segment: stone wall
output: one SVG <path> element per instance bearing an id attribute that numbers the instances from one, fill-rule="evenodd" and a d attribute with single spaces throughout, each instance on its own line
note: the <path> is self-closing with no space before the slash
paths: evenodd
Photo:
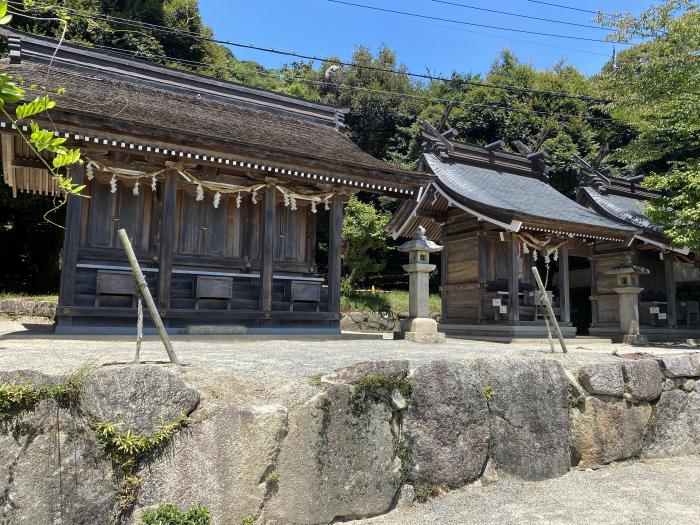
<path id="1" fill-rule="evenodd" d="M 4 300 L 0 300 L 0 314 L 6 315 L 12 317 L 39 317 L 54 318 L 56 313 L 57 303 L 50 301 L 27 300 L 19 299 L 8 299 Z"/>
<path id="2" fill-rule="evenodd" d="M 322 524 L 378 515 L 402 505 L 470 483 L 491 483 L 506 475 L 535 481 L 563 475 L 572 467 L 588 468 L 630 458 L 700 453 L 700 395 L 694 387 L 700 376 L 699 356 L 655 357 L 635 356 L 585 365 L 571 374 L 553 359 L 523 358 L 481 358 L 470 362 L 432 361 L 411 369 L 407 361 L 374 361 L 346 367 L 323 377 L 317 394 L 298 405 L 241 406 L 191 388 L 187 374 L 172 367 L 149 365 L 103 367 L 87 375 L 76 398 L 46 398 L 19 413 L 5 413 L 0 426 L 0 523 L 138 523 L 143 510 L 165 501 L 185 508 L 200 502 L 211 509 L 215 523 Z M 154 436 L 185 412 L 189 420 L 126 470 L 105 447 L 98 422 L 117 422 L 120 435 Z M 0 384 L 62 385 L 67 378 L 21 371 L 0 374 Z"/>

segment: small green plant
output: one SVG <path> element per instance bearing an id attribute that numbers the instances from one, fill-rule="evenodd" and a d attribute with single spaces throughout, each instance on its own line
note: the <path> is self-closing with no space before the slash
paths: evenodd
<path id="1" fill-rule="evenodd" d="M 375 375 L 369 375 L 364 377 L 354 385 L 353 397 L 352 401 L 355 411 L 360 411 L 368 397 L 378 400 L 388 400 L 393 390 L 397 389 L 408 402 L 411 398 L 412 390 L 410 382 L 406 379 L 395 379 L 386 375 L 379 374 Z"/>
<path id="2" fill-rule="evenodd" d="M 482 386 L 481 390 L 484 397 L 487 402 L 490 402 L 495 396 L 495 392 L 491 384 L 486 384 Z"/>
<path id="3" fill-rule="evenodd" d="M 244 517 L 242 521 L 242 525 L 254 525 L 255 519 L 255 517 L 251 515 L 248 515 Z"/>
<path id="4" fill-rule="evenodd" d="M 211 512 L 208 508 L 199 503 L 184 511 L 174 505 L 162 503 L 157 507 L 142 514 L 141 525 L 209 525 L 211 522 Z"/>
<path id="5" fill-rule="evenodd" d="M 34 410 L 39 403 L 48 399 L 53 399 L 62 407 L 73 406 L 77 403 L 80 394 L 84 387 L 85 381 L 91 370 L 91 367 L 84 367 L 67 375 L 64 381 L 53 384 L 35 384 L 31 381 L 24 383 L 11 382 L 0 385 L 0 422 L 14 416 L 19 416 L 26 412 Z"/>
<path id="6" fill-rule="evenodd" d="M 176 431 L 188 424 L 189 418 L 185 413 L 181 413 L 177 420 L 168 423 L 163 420 L 157 430 L 149 436 L 135 434 L 131 428 L 127 429 L 123 432 L 119 431 L 121 424 L 113 422 L 92 422 L 92 427 L 99 443 L 112 463 L 116 475 L 120 486 L 120 509 L 126 510 L 132 507 L 136 500 L 140 486 L 140 480 L 136 474 L 140 463 L 159 450 L 172 438 Z"/>
<path id="7" fill-rule="evenodd" d="M 413 484 L 416 500 L 421 503 L 424 503 L 433 498 L 445 493 L 444 488 L 436 484 L 429 483 L 425 482 L 416 482 Z"/>
<path id="8" fill-rule="evenodd" d="M 265 479 L 265 483 L 268 485 L 274 484 L 279 482 L 280 478 L 280 472 L 276 469 L 271 472 L 268 475 Z"/>
<path id="9" fill-rule="evenodd" d="M 323 383 L 322 378 L 324 374 L 323 373 L 319 373 L 312 376 L 310 376 L 308 381 L 309 385 L 316 387 L 319 387 L 323 385 Z"/>

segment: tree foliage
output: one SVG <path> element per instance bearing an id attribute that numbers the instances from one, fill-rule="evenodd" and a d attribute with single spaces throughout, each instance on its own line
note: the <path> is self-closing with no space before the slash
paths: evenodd
<path id="1" fill-rule="evenodd" d="M 353 196 L 347 204 L 343 223 L 344 255 L 344 263 L 350 270 L 349 283 L 353 284 L 359 277 L 381 271 L 385 265 L 384 255 L 388 249 L 387 244 L 388 234 L 385 227 L 390 217 L 388 212 L 379 211 L 371 204 L 362 202 Z"/>
<path id="2" fill-rule="evenodd" d="M 652 202 L 647 211 L 653 220 L 663 226 L 669 238 L 676 246 L 687 246 L 700 254 L 700 201 L 698 197 L 698 174 L 700 163 L 700 34 L 700 11 L 694 2 L 668 0 L 661 5 L 652 8 L 633 20 L 628 15 L 612 23 L 626 38 L 654 36 L 651 40 L 634 46 L 620 54 L 615 64 L 608 64 L 595 80 L 598 88 L 612 99 L 608 109 L 612 116 L 628 123 L 632 132 L 629 141 L 617 150 L 612 157 L 627 173 L 650 174 L 643 183 L 648 187 L 667 191 L 668 195 Z"/>

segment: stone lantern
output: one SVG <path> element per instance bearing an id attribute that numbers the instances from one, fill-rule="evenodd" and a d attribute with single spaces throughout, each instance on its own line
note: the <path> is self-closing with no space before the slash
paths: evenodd
<path id="1" fill-rule="evenodd" d="M 404 320 L 402 324 L 400 337 L 418 343 L 441 343 L 445 341 L 445 334 L 437 332 L 437 322 L 429 316 L 429 274 L 437 267 L 429 262 L 429 254 L 442 251 L 443 247 L 427 239 L 425 235 L 425 228 L 419 226 L 411 240 L 398 247 L 398 250 L 409 254 L 409 264 L 404 265 L 403 269 L 409 274 L 409 318 Z"/>
<path id="2" fill-rule="evenodd" d="M 619 310 L 620 326 L 622 333 L 622 342 L 626 344 L 637 345 L 641 345 L 649 343 L 646 337 L 640 334 L 639 310 L 639 294 L 644 290 L 639 285 L 639 276 L 651 273 L 647 268 L 633 265 L 629 259 L 604 273 L 607 275 L 614 275 L 616 279 L 616 287 L 612 289 L 619 295 Z"/>

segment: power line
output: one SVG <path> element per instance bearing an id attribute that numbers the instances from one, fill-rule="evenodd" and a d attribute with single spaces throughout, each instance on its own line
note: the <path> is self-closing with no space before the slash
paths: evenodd
<path id="1" fill-rule="evenodd" d="M 579 114 L 528 109 L 522 109 L 495 104 L 471 102 L 424 95 L 418 95 L 393 91 L 353 86 L 339 85 L 338 88 L 352 91 L 394 96 L 402 98 L 409 98 L 431 102 L 437 102 L 445 104 L 453 104 L 458 106 L 497 109 L 524 114 L 536 114 L 546 116 L 552 116 L 564 118 L 581 118 L 587 120 L 602 122 L 620 122 L 615 119 L 600 117 L 591 117 Z M 173 62 L 191 66 L 197 66 L 213 69 L 217 66 L 203 62 L 153 54 L 141 55 L 136 51 L 100 45 L 94 45 L 95 48 L 106 50 L 116 54 L 153 61 L 154 59 Z M 276 73 L 253 70 L 245 73 L 261 76 L 265 76 L 284 81 L 297 81 L 319 86 L 328 86 L 328 82 L 290 75 L 281 75 Z"/>
<path id="2" fill-rule="evenodd" d="M 609 31 L 614 31 L 614 29 L 597 25 L 593 25 L 561 20 L 540 17 L 518 13 L 509 12 L 492 9 L 466 4 L 444 0 L 431 0 L 432 2 L 486 12 L 509 16 L 541 21 L 572 26 Z"/>
<path id="3" fill-rule="evenodd" d="M 566 35 L 533 31 L 528 30 L 483 24 L 461 20 L 438 17 L 427 15 L 373 6 L 340 0 L 327 0 L 328 2 L 361 8 L 374 11 L 407 16 L 416 18 L 446 22 L 477 27 L 500 30 L 542 36 L 602 43 L 614 43 L 628 45 L 633 45 L 627 42 L 606 40 L 579 36 Z"/>
<path id="4" fill-rule="evenodd" d="M 554 7 L 565 9 L 597 15 L 603 12 L 598 10 L 597 11 L 580 8 L 569 6 L 559 4 L 545 1 L 537 0 L 527 0 L 528 2 L 542 4 Z"/>
<path id="5" fill-rule="evenodd" d="M 36 3 L 33 7 L 49 10 L 54 9 L 60 9 L 79 17 L 156 31 L 168 34 L 186 36 L 191 38 L 239 48 L 247 49 L 324 63 L 330 60 L 317 56 L 282 50 L 209 37 L 194 32 L 170 28 L 164 26 L 101 14 L 89 13 L 75 9 Z M 505 84 L 481 82 L 473 80 L 451 78 L 418 73 L 403 70 L 378 67 L 337 60 L 333 60 L 332 63 L 352 68 L 402 75 L 423 80 L 433 81 L 437 80 L 449 83 L 502 90 L 512 92 L 519 92 L 593 102 L 608 102 L 607 100 L 587 95 L 575 95 L 563 92 L 533 88 L 513 86 Z M 14 4 L 18 3 L 10 1 Z"/>

